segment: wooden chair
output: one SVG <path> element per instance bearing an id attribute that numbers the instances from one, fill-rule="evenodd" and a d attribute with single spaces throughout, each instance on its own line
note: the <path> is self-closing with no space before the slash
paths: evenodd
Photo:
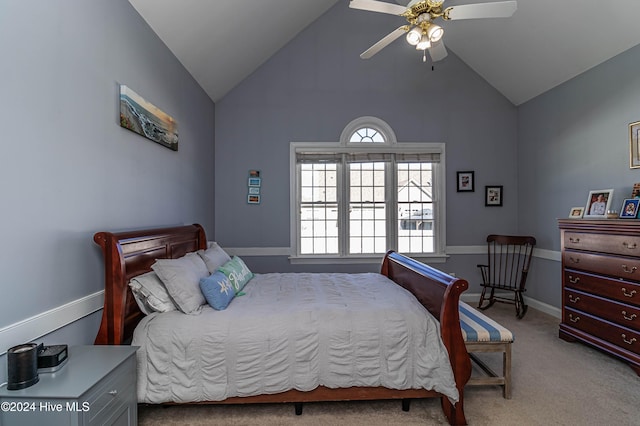
<path id="1" fill-rule="evenodd" d="M 483 282 L 480 284 L 483 288 L 478 306 L 482 310 L 491 307 L 496 301 L 515 304 L 517 319 L 523 318 L 528 308 L 524 301 L 523 294 L 526 290 L 525 288 L 526 280 L 530 265 L 533 249 L 536 243 L 536 238 L 529 236 L 513 236 L 492 234 L 487 237 L 488 251 L 488 263 L 477 265 L 481 272 Z M 508 292 L 513 292 L 513 297 L 508 296 Z M 496 289 L 501 293 L 496 295 Z"/>

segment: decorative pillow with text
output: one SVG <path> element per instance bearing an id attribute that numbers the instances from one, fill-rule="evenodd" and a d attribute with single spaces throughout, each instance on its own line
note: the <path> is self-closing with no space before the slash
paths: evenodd
<path id="1" fill-rule="evenodd" d="M 236 293 L 236 295 L 243 289 L 247 282 L 252 279 L 254 275 L 248 268 L 244 262 L 237 256 L 233 256 L 231 260 L 220 267 L 218 270 L 224 274 L 228 278 Z"/>

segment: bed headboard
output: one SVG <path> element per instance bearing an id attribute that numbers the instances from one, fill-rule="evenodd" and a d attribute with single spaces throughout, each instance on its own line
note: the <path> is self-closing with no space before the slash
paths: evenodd
<path id="1" fill-rule="evenodd" d="M 130 344 L 134 329 L 143 316 L 128 285 L 130 279 L 138 275 L 151 271 L 151 265 L 159 258 L 179 258 L 189 252 L 206 249 L 207 241 L 203 227 L 197 223 L 192 225 L 121 232 L 117 233 L 99 232 L 94 235 L 94 241 L 102 248 L 105 268 L 105 298 L 101 324 L 94 344 Z"/>

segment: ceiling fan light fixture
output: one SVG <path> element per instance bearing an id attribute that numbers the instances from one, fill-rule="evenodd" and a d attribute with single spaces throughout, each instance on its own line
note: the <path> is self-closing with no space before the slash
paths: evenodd
<path id="1" fill-rule="evenodd" d="M 430 42 L 435 42 L 439 41 L 442 37 L 444 33 L 444 32 L 443 28 L 436 24 L 432 24 L 428 27 L 427 31 L 427 35 L 429 38 Z"/>
<path id="2" fill-rule="evenodd" d="M 411 45 L 413 46 L 417 45 L 420 41 L 422 37 L 422 32 L 420 28 L 418 27 L 414 27 L 407 33 L 406 38 L 407 42 Z"/>
<path id="3" fill-rule="evenodd" d="M 423 34 L 420 41 L 416 45 L 416 49 L 419 50 L 423 50 L 423 51 L 431 47 L 431 42 L 427 34 Z"/>

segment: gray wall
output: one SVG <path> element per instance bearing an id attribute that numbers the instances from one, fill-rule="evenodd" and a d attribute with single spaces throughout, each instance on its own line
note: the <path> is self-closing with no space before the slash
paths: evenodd
<path id="1" fill-rule="evenodd" d="M 487 231 L 508 233 L 517 231 L 517 112 L 515 107 L 452 53 L 432 71 L 430 63 L 422 64 L 422 55 L 400 39 L 368 61 L 360 59 L 358 55 L 393 29 L 388 16 L 349 9 L 348 2 L 341 1 L 305 30 L 253 74 L 216 104 L 216 235 L 218 242 L 225 247 L 289 247 L 289 143 L 312 141 L 337 142 L 344 127 L 356 117 L 371 115 L 383 119 L 393 128 L 399 142 L 445 142 L 447 158 L 447 245 L 462 246 L 484 244 Z M 298 270 L 335 270 L 336 266 L 293 265 L 283 256 L 247 259 L 248 265 L 260 272 Z M 246 181 L 248 169 L 261 169 L 263 179 L 262 204 L 246 205 Z M 504 185 L 504 207 L 484 207 L 484 185 Z M 456 171 L 475 170 L 476 191 L 472 193 L 456 193 Z M 458 262 L 455 272 L 476 278 L 476 261 Z M 376 265 L 355 265 L 339 269 L 350 271 L 377 269 Z M 446 271 L 449 265 L 438 265 Z"/>
<path id="2" fill-rule="evenodd" d="M 557 218 L 567 217 L 572 206 L 586 206 L 589 190 L 614 188 L 614 195 L 612 207 L 619 211 L 624 198 L 630 197 L 633 184 L 640 181 L 640 169 L 629 169 L 629 123 L 640 120 L 640 75 L 636 69 L 640 59 L 640 46 L 637 46 L 520 106 L 518 110 L 518 188 L 520 201 L 518 211 L 520 232 L 535 234 L 540 248 L 558 251 L 560 246 Z M 535 284 L 529 287 L 529 296 L 560 307 L 561 293 L 560 263 L 536 259 Z"/>
<path id="3" fill-rule="evenodd" d="M 91 239 L 96 231 L 200 222 L 213 236 L 214 184 L 214 104 L 126 0 L 5 0 L 0 7 L 0 92 L 2 96 L 0 107 L 3 152 L 0 156 L 0 233 L 4 241 L 0 246 L 0 329 L 104 289 L 101 252 Z M 124 83 L 178 121 L 180 144 L 177 153 L 118 126 L 118 86 Z M 100 316 L 95 314 L 86 319 L 91 324 L 73 324 L 74 333 L 58 332 L 67 343 L 92 343 Z M 6 371 L 1 362 L 0 383 Z"/>

